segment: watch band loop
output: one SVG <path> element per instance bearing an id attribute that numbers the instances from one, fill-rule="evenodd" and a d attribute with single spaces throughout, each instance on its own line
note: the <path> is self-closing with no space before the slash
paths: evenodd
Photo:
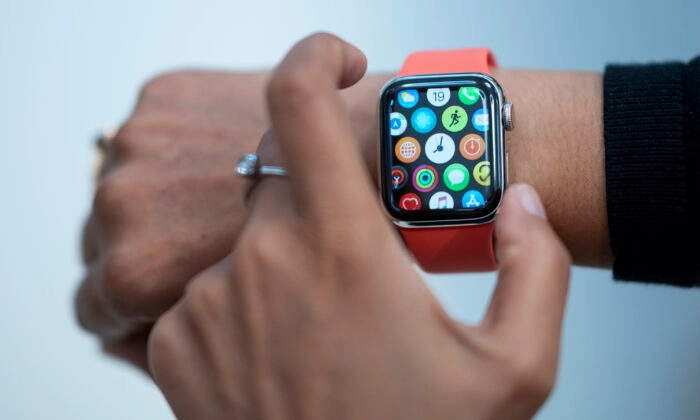
<path id="1" fill-rule="evenodd" d="M 475 48 L 448 50 L 422 51 L 411 53 L 405 61 L 398 75 L 407 75 L 430 74 L 449 73 L 472 72 L 489 74 L 493 68 L 497 68 L 497 62 L 495 57 L 489 48 Z"/>

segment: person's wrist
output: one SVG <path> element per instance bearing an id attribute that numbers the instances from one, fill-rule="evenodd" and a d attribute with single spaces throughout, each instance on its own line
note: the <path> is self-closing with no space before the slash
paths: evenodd
<path id="1" fill-rule="evenodd" d="M 537 71 L 500 68 L 493 70 L 493 76 L 503 88 L 508 101 L 513 103 L 517 120 L 515 129 L 507 134 L 506 146 L 509 156 L 510 183 L 528 183 L 538 191 L 547 210 L 549 219 L 573 256 L 576 264 L 603 267 L 608 267 L 612 260 L 608 242 L 605 184 L 604 152 L 602 122 L 602 82 L 600 73 Z"/>

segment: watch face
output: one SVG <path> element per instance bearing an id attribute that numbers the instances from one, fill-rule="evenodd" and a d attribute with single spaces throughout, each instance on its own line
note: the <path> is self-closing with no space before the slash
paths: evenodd
<path id="1" fill-rule="evenodd" d="M 463 74 L 404 77 L 396 79 L 385 87 L 380 98 L 380 128 L 381 132 L 380 165 L 383 202 L 390 213 L 397 221 L 411 224 L 455 224 L 484 222 L 492 217 L 499 206 L 504 186 L 504 148 L 501 118 L 502 90 L 492 78 L 481 74 L 468 73 Z"/>

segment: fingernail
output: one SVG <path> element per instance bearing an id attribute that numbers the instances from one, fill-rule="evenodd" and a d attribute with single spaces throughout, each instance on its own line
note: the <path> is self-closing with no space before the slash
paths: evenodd
<path id="1" fill-rule="evenodd" d="M 519 184 L 516 191 L 521 205 L 525 211 L 534 216 L 539 217 L 545 220 L 547 219 L 546 212 L 537 192 L 530 186 L 525 184 Z"/>

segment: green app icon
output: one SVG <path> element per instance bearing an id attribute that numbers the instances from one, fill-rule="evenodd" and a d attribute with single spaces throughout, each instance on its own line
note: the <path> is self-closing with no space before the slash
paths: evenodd
<path id="1" fill-rule="evenodd" d="M 449 107 L 443 112 L 442 117 L 442 123 L 445 128 L 449 131 L 453 132 L 457 132 L 463 130 L 466 126 L 468 122 L 468 116 L 466 111 L 462 107 L 454 105 Z"/>
<path id="2" fill-rule="evenodd" d="M 457 163 L 448 166 L 445 170 L 443 177 L 444 182 L 447 187 L 448 188 L 453 191 L 459 191 L 464 190 L 468 186 L 469 182 L 469 171 L 464 165 Z"/>
<path id="3" fill-rule="evenodd" d="M 472 105 L 476 103 L 476 102 L 480 100 L 480 89 L 473 87 L 461 87 L 458 92 L 459 99 L 463 104 L 468 105 Z"/>

